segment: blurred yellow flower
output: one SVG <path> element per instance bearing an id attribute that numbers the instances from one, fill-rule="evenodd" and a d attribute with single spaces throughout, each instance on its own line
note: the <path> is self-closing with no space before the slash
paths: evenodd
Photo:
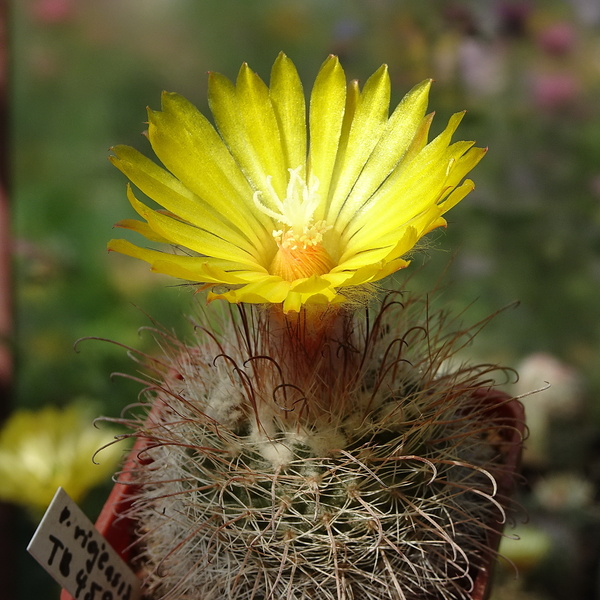
<path id="1" fill-rule="evenodd" d="M 111 445 L 100 453 L 93 463 L 92 458 L 97 450 L 114 439 L 115 430 L 99 429 L 94 426 L 88 410 L 78 404 L 74 404 L 62 409 L 52 406 L 36 411 L 18 410 L 13 413 L 0 433 L 0 500 L 21 504 L 35 513 L 46 509 L 59 486 L 63 487 L 70 496 L 77 502 L 93 487 L 110 476 L 114 471 L 122 455 L 122 448 L 117 445 Z"/>
<path id="2" fill-rule="evenodd" d="M 347 84 L 344 72 L 336 56 L 331 56 L 322 64 L 310 96 L 308 125 L 303 88 L 292 61 L 281 53 L 272 68 L 270 88 L 244 63 L 235 84 L 216 72 L 209 75 L 209 103 L 218 130 L 189 102 L 175 93 L 162 94 L 162 111 L 149 111 L 148 137 L 154 151 L 168 172 L 129 146 L 116 146 L 111 161 L 144 193 L 165 209 L 155 211 L 139 201 L 128 186 L 128 199 L 144 221 L 125 219 L 116 225 L 142 234 L 150 241 L 174 245 L 184 252 L 171 253 L 137 247 L 126 240 L 111 240 L 108 248 L 149 262 L 153 270 L 210 287 L 226 287 L 208 298 L 222 298 L 231 302 L 282 303 L 285 312 L 312 303 L 341 303 L 347 298 L 343 289 L 372 283 L 408 265 L 405 257 L 423 235 L 446 223 L 442 215 L 474 189 L 471 180 L 461 181 L 486 153 L 471 142 L 450 143 L 464 113 L 454 114 L 445 130 L 428 144 L 428 132 L 434 114 L 425 115 L 430 79 L 410 90 L 389 118 L 390 80 L 385 64 L 370 77 L 361 92 L 357 81 Z"/>

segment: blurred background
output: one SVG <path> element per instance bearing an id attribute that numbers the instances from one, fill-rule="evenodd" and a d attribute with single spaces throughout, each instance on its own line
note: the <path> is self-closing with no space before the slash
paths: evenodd
<path id="1" fill-rule="evenodd" d="M 496 362 L 520 370 L 522 379 L 509 390 L 516 395 L 553 383 L 550 389 L 524 399 L 531 431 L 518 498 L 525 510 L 516 519 L 520 543 L 504 542 L 503 551 L 519 568 L 519 578 L 504 561 L 498 568 L 493 600 L 600 599 L 600 101 L 600 2 L 593 0 L 23 0 L 12 3 L 9 18 L 12 242 L 15 326 L 12 408 L 26 410 L 85 406 L 93 415 L 115 416 L 136 397 L 140 386 L 125 379 L 110 380 L 111 372 L 137 373 L 122 346 L 95 341 L 83 342 L 75 353 L 73 343 L 82 336 L 98 336 L 153 353 L 152 336 L 137 331 L 153 319 L 185 336 L 188 331 L 185 315 L 195 312 L 193 295 L 170 280 L 148 273 L 147 264 L 105 251 L 113 223 L 133 214 L 125 197 L 125 179 L 106 159 L 110 145 L 129 144 L 150 155 L 149 145 L 143 137 L 146 105 L 158 110 L 161 90 L 178 91 L 207 113 L 207 70 L 214 70 L 233 78 L 244 60 L 267 81 L 274 58 L 282 49 L 294 60 L 307 90 L 328 53 L 338 53 L 348 77 L 363 81 L 383 63 L 389 64 L 394 106 L 414 84 L 429 76 L 435 79 L 429 107 L 436 111 L 433 134 L 440 132 L 452 112 L 469 110 L 456 139 L 474 139 L 491 150 L 472 175 L 478 188 L 449 215 L 450 226 L 411 268 L 428 263 L 412 280 L 413 287 L 429 290 L 444 273 L 443 302 L 464 314 L 465 325 L 473 324 L 517 300 L 488 324 L 467 351 L 472 360 Z M 16 562 L 13 600 L 56 599 L 59 589 L 24 550 L 42 511 L 18 493 L 6 498 L 17 503 L 3 546 Z M 104 472 L 99 483 L 80 502 L 94 520 L 111 484 Z M 69 434 L 67 420 L 55 437 Z"/>

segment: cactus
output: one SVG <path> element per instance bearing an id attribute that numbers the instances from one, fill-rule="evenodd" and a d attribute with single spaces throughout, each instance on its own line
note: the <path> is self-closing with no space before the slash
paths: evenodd
<path id="1" fill-rule="evenodd" d="M 428 142 L 433 113 L 426 114 L 431 79 L 417 84 L 389 114 L 391 80 L 384 64 L 363 84 L 348 82 L 337 57 L 329 56 L 318 71 L 308 104 L 294 63 L 281 53 L 273 65 L 269 86 L 244 63 L 234 84 L 219 73 L 209 73 L 209 102 L 216 128 L 182 96 L 164 92 L 161 110 L 148 112 L 148 140 L 164 169 L 131 147 L 115 146 L 111 159 L 137 189 L 162 207 L 155 211 L 128 186 L 128 202 L 143 220 L 125 219 L 116 224 L 172 251 L 157 250 L 122 239 L 110 240 L 108 249 L 148 262 L 153 270 L 190 282 L 199 290 L 210 289 L 207 300 L 229 302 L 217 319 L 211 306 L 196 328 L 196 338 L 188 345 L 158 327 L 156 333 L 164 357 L 143 359 L 150 371 L 145 394 L 149 415 L 130 421 L 132 435 L 146 441 L 132 473 L 134 503 L 128 515 L 138 524 L 138 558 L 148 597 L 211 600 L 360 600 L 468 597 L 474 579 L 489 561 L 489 535 L 505 517 L 495 478 L 500 477 L 511 423 L 499 421 L 480 390 L 492 387 L 491 365 L 449 369 L 447 363 L 471 338 L 444 310 L 433 311 L 426 297 L 391 292 L 376 310 L 366 308 L 378 282 L 409 265 L 409 257 L 430 231 L 447 225 L 444 216 L 475 188 L 466 176 L 487 152 L 468 141 L 451 142 L 464 113 L 455 113 L 439 136 Z"/>
<path id="2" fill-rule="evenodd" d="M 154 331 L 163 351 L 161 358 L 144 360 L 151 371 L 145 393 L 150 416 L 129 420 L 134 435 L 146 439 L 146 449 L 139 453 L 132 481 L 138 491 L 129 515 L 137 523 L 139 563 L 148 597 L 247 600 L 468 598 L 476 574 L 490 557 L 485 537 L 494 524 L 505 519 L 504 500 L 497 495 L 496 478 L 501 475 L 508 425 L 498 425 L 478 390 L 492 385 L 493 365 L 463 366 L 453 371 L 444 366 L 469 342 L 474 331 L 462 330 L 445 310 L 433 310 L 427 297 L 391 292 L 377 308 L 357 311 L 323 310 L 317 315 L 284 314 L 274 306 L 265 311 L 241 305 L 201 319 L 192 344 L 185 344 L 158 327 Z"/>

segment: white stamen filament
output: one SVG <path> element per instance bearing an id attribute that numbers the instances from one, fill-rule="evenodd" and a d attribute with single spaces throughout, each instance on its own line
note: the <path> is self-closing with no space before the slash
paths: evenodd
<path id="1" fill-rule="evenodd" d="M 288 169 L 290 176 L 286 191 L 286 197 L 282 202 L 271 184 L 272 176 L 266 176 L 266 188 L 275 205 L 280 212 L 276 212 L 261 202 L 262 191 L 256 191 L 253 195 L 254 203 L 260 211 L 287 227 L 277 230 L 273 230 L 272 234 L 280 247 L 294 250 L 320 244 L 323 238 L 323 234 L 331 228 L 324 220 L 313 223 L 314 213 L 319 204 L 319 196 L 317 192 L 319 187 L 319 181 L 315 176 L 311 177 L 308 186 L 305 180 L 300 174 L 302 167 L 300 166 L 294 169 Z"/>

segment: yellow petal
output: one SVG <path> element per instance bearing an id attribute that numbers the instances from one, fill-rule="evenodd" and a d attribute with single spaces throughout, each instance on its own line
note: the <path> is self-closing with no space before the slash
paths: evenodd
<path id="1" fill-rule="evenodd" d="M 475 188 L 475 186 L 472 180 L 466 180 L 463 184 L 454 190 L 449 196 L 440 206 L 445 213 L 452 208 L 457 204 L 469 193 Z"/>
<path id="2" fill-rule="evenodd" d="M 363 265 L 373 263 L 382 260 L 391 260 L 403 255 L 410 251 L 418 240 L 421 230 L 413 225 L 403 227 L 393 232 L 384 239 L 379 239 L 375 247 L 365 249 L 357 253 L 353 253 L 348 249 L 341 258 L 338 267 L 332 270 L 334 272 L 341 270 L 356 269 Z"/>
<path id="3" fill-rule="evenodd" d="M 333 305 L 342 303 L 347 299 L 343 296 L 338 294 L 332 289 L 326 289 L 317 293 L 299 293 L 290 291 L 283 303 L 283 309 L 284 313 L 295 312 L 300 312 L 303 305 Z"/>
<path id="4" fill-rule="evenodd" d="M 487 152 L 487 148 L 472 148 L 457 160 L 445 184 L 453 187 L 459 184 L 463 177 L 473 169 L 485 155 Z"/>
<path id="5" fill-rule="evenodd" d="M 227 78 L 217 73 L 211 73 L 209 79 L 209 104 L 220 133 L 251 185 L 250 201 L 255 190 L 260 190 L 266 203 L 273 205 L 275 199 L 267 185 L 269 175 L 273 178 L 272 183 L 278 195 L 285 194 L 286 172 L 282 157 L 283 152 L 276 120 L 266 87 L 260 78 L 244 65 L 239 73 L 237 87 Z M 242 94 L 243 90 L 250 94 L 247 99 Z M 275 139 L 267 140 L 263 133 Z M 264 119 L 260 113 L 265 110 Z M 277 152 L 278 157 L 270 156 Z M 271 230 L 273 225 L 269 220 Z"/>
<path id="6" fill-rule="evenodd" d="M 310 105 L 309 126 L 310 134 L 309 167 L 310 175 L 315 176 L 319 182 L 319 188 L 318 192 L 321 198 L 321 203 L 314 216 L 315 221 L 323 219 L 326 212 L 328 194 L 337 153 L 345 106 L 346 90 L 346 82 L 344 72 L 336 56 L 330 56 L 323 64 L 318 74 L 311 94 Z"/>
<path id="7" fill-rule="evenodd" d="M 317 305 L 335 305 L 343 303 L 347 300 L 345 296 L 338 294 L 333 290 L 327 290 L 326 293 L 321 293 L 309 295 L 302 295 L 302 303 L 309 305 L 313 304 Z"/>
<path id="8" fill-rule="evenodd" d="M 109 240 L 108 251 L 115 251 L 144 261 L 150 264 L 155 271 L 180 277 L 174 273 L 187 274 L 179 278 L 193 281 L 208 282 L 202 277 L 209 277 L 216 283 L 226 283 L 231 282 L 214 278 L 215 270 L 222 270 L 234 276 L 238 278 L 237 283 L 258 280 L 268 274 L 265 269 L 258 267 L 254 270 L 250 270 L 244 264 L 208 257 L 183 256 L 139 247 L 126 240 L 120 239 Z"/>
<path id="9" fill-rule="evenodd" d="M 154 242 L 170 244 L 170 241 L 156 233 L 147 223 L 133 219 L 123 219 L 115 224 L 114 227 L 126 229 L 139 233 L 149 240 Z"/>
<path id="10" fill-rule="evenodd" d="M 380 280 L 396 272 L 401 269 L 405 268 L 409 266 L 411 261 L 409 261 L 402 259 L 396 259 L 386 263 L 376 275 L 371 279 L 369 283 L 372 283 Z"/>
<path id="11" fill-rule="evenodd" d="M 339 181 L 341 171 L 344 165 L 344 160 L 348 151 L 348 145 L 350 138 L 350 134 L 353 126 L 353 122 L 360 99 L 360 89 L 358 80 L 352 80 L 347 88 L 346 100 L 336 159 L 330 190 L 335 190 L 334 195 L 337 194 L 337 185 Z M 327 213 L 331 212 L 330 206 Z"/>
<path id="12" fill-rule="evenodd" d="M 148 135 L 154 151 L 166 168 L 181 181 L 184 186 L 201 198 L 233 224 L 264 252 L 272 244 L 271 221 L 256 208 L 252 200 L 253 190 L 220 137 L 205 117 L 189 102 L 177 94 L 162 93 L 162 111 L 149 111 Z"/>
<path id="13" fill-rule="evenodd" d="M 401 160 L 396 167 L 397 171 L 403 165 L 409 164 L 421 151 L 427 144 L 430 127 L 433 121 L 434 113 L 430 113 L 424 117 L 414 137 Z"/>
<path id="14" fill-rule="evenodd" d="M 300 312 L 302 305 L 302 293 L 293 292 L 289 292 L 284 301 L 283 306 L 283 310 L 286 314 L 290 312 Z"/>
<path id="15" fill-rule="evenodd" d="M 445 131 L 429 144 L 407 165 L 402 165 L 400 169 L 392 175 L 368 203 L 356 214 L 342 238 L 342 242 L 345 246 L 346 252 L 355 252 L 362 248 L 371 246 L 389 232 L 409 222 L 439 200 L 444 189 L 451 191 L 445 184 L 448 176 L 450 163 L 473 142 L 457 145 L 449 150 L 448 145 L 451 136 L 463 115 L 459 113 L 451 118 L 448 126 Z"/>
<path id="16" fill-rule="evenodd" d="M 231 285 L 244 284 L 250 281 L 257 281 L 264 278 L 264 273 L 248 271 L 239 271 L 229 272 L 210 264 L 209 262 L 194 265 L 193 268 L 186 267 L 167 259 L 160 259 L 152 262 L 152 271 L 168 275 L 191 282 L 223 284 Z"/>
<path id="17" fill-rule="evenodd" d="M 400 269 L 408 266 L 410 262 L 403 259 L 396 259 L 388 262 L 381 260 L 371 264 L 366 264 L 354 271 L 353 270 L 333 272 L 322 277 L 329 281 L 334 288 L 340 287 L 357 286 L 376 281 L 383 278 Z"/>
<path id="18" fill-rule="evenodd" d="M 428 209 L 410 221 L 410 225 L 401 227 L 385 236 L 381 241 L 383 243 L 389 243 L 399 239 L 397 244 L 390 250 L 383 260 L 388 261 L 398 258 L 405 255 L 412 250 L 419 239 L 434 229 L 440 226 L 445 226 L 446 222 L 440 215 L 444 212 L 440 206 L 434 204 Z"/>
<path id="19" fill-rule="evenodd" d="M 288 176 L 277 119 L 269 95 L 269 90 L 260 77 L 244 64 L 240 70 L 237 81 L 236 90 L 236 98 L 241 121 L 245 135 L 241 149 L 227 141 L 233 154 L 248 173 L 253 173 L 255 167 L 257 172 L 257 178 L 254 182 L 256 189 L 263 189 L 268 176 L 272 179 L 271 183 L 280 198 L 284 198 L 286 189 Z M 253 167 L 246 169 L 248 162 Z M 241 138 L 236 137 L 236 141 Z"/>
<path id="20" fill-rule="evenodd" d="M 237 289 L 222 293 L 209 293 L 208 300 L 224 299 L 232 303 L 246 302 L 251 303 L 278 303 L 283 302 L 289 291 L 290 286 L 290 282 L 285 281 L 278 277 L 265 277 L 262 281 L 249 284 Z"/>
<path id="21" fill-rule="evenodd" d="M 373 74 L 366 83 L 364 89 L 360 95 L 352 121 L 347 144 L 347 148 L 341 148 L 337 158 L 333 180 L 333 191 L 328 210 L 328 223 L 335 223 L 339 212 L 356 182 L 374 148 L 383 134 L 387 122 L 390 93 L 390 81 L 386 64 Z"/>
<path id="22" fill-rule="evenodd" d="M 290 291 L 302 294 L 313 294 L 321 291 L 325 288 L 331 285 L 329 281 L 317 275 L 314 275 L 309 278 L 301 279 L 293 282 L 290 288 Z"/>
<path id="23" fill-rule="evenodd" d="M 352 191 L 345 202 L 335 223 L 335 230 L 341 234 L 356 213 L 371 197 L 401 160 L 403 156 L 420 127 L 427 107 L 428 95 L 432 80 L 426 80 L 413 88 L 401 101 L 389 119 L 385 131 L 371 154 Z"/>
<path id="24" fill-rule="evenodd" d="M 257 261 L 262 259 L 256 248 L 249 240 L 249 238 L 241 233 L 236 226 L 205 203 L 181 184 L 178 180 L 140 153 L 132 148 L 124 146 L 117 146 L 113 148 L 116 157 L 111 157 L 111 162 L 125 174 L 140 190 L 159 204 L 182 219 L 213 234 L 222 238 L 254 255 Z M 252 234 L 251 229 L 245 223 L 250 239 L 257 240 L 256 236 Z"/>
<path id="25" fill-rule="evenodd" d="M 302 84 L 292 61 L 285 54 L 280 53 L 273 66 L 271 74 L 269 94 L 280 132 L 284 160 L 287 167 L 292 169 L 302 166 L 302 173 L 305 173 L 307 148 L 306 119 L 305 99 Z"/>
<path id="26" fill-rule="evenodd" d="M 134 209 L 147 221 L 149 226 L 161 236 L 169 240 L 174 244 L 183 246 L 201 254 L 254 266 L 258 264 L 255 258 L 240 248 L 205 231 L 179 221 L 151 209 L 136 199 L 130 187 L 128 187 L 128 198 Z"/>

